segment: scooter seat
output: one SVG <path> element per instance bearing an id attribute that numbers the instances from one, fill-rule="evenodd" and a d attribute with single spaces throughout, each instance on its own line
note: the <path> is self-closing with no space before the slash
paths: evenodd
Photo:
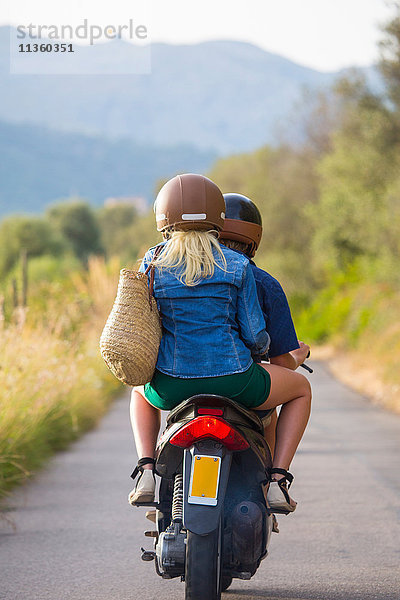
<path id="1" fill-rule="evenodd" d="M 197 406 L 214 408 L 219 407 L 224 408 L 224 418 L 233 424 L 248 426 L 263 434 L 264 425 L 261 419 L 272 413 L 274 409 L 266 411 L 253 411 L 243 407 L 229 398 L 217 395 L 209 394 L 199 394 L 191 397 L 185 400 L 172 410 L 167 417 L 167 425 L 180 421 L 188 421 L 197 416 Z"/>

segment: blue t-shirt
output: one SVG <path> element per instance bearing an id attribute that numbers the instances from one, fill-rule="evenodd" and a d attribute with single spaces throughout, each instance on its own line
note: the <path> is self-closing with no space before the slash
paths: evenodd
<path id="1" fill-rule="evenodd" d="M 250 261 L 257 289 L 257 293 L 260 305 L 265 319 L 267 332 L 269 333 L 271 340 L 270 348 L 268 353 L 270 358 L 285 354 L 299 347 L 298 341 L 290 310 L 286 296 L 279 282 L 267 272 L 261 269 L 252 261 Z"/>

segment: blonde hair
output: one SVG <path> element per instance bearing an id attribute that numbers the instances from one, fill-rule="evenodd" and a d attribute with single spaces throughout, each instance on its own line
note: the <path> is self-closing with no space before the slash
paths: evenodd
<path id="1" fill-rule="evenodd" d="M 210 231 L 190 230 L 186 231 L 170 231 L 163 253 L 155 259 L 154 264 L 157 268 L 178 269 L 180 273 L 179 280 L 187 286 L 196 286 L 203 278 L 212 277 L 216 267 L 222 270 L 226 271 L 227 265 L 226 260 L 219 243 L 214 233 Z M 214 248 L 221 259 L 222 266 L 218 262 L 216 257 L 213 252 Z"/>

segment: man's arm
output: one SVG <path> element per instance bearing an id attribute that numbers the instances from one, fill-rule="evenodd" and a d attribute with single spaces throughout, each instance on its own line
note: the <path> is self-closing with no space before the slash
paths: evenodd
<path id="1" fill-rule="evenodd" d="M 292 370 L 296 370 L 305 360 L 310 350 L 310 346 L 309 346 L 303 342 L 299 341 L 300 348 L 294 350 L 288 353 L 273 357 L 270 358 L 270 363 L 287 368 Z"/>

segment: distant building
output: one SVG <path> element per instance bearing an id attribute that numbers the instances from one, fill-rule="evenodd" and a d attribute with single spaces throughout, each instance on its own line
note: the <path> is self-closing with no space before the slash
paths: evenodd
<path id="1" fill-rule="evenodd" d="M 119 197 L 111 197 L 107 198 L 104 202 L 104 207 L 112 207 L 120 205 L 126 205 L 133 206 L 136 210 L 139 215 L 143 215 L 148 212 L 149 208 L 148 204 L 145 198 L 141 197 L 129 196 L 123 196 Z"/>

